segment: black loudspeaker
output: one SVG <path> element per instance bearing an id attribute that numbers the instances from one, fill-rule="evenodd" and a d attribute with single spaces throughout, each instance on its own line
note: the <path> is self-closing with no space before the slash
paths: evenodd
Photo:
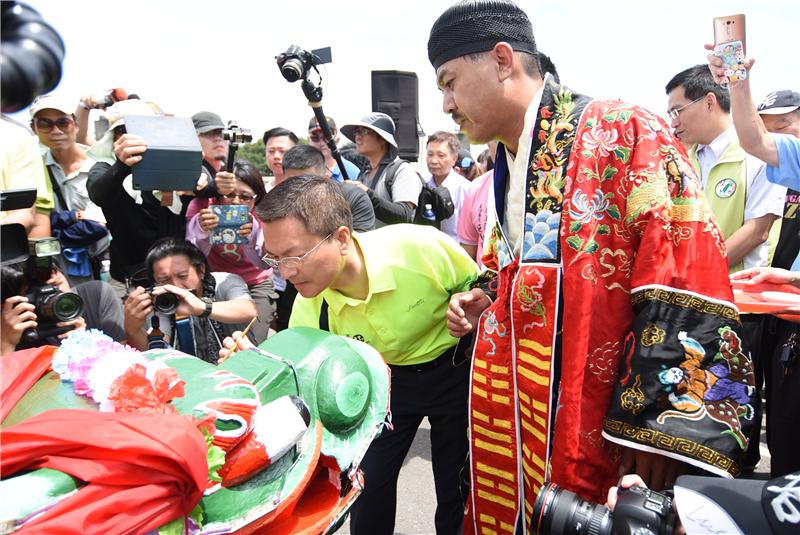
<path id="1" fill-rule="evenodd" d="M 419 139 L 422 134 L 419 127 L 418 80 L 416 73 L 400 71 L 372 71 L 372 111 L 388 114 L 394 121 L 396 128 L 395 138 L 398 144 L 399 156 L 404 160 L 417 162 L 419 157 Z"/>

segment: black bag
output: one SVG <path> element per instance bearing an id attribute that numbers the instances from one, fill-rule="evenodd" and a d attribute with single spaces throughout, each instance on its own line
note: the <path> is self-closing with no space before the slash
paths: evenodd
<path id="1" fill-rule="evenodd" d="M 418 172 L 414 170 L 418 177 L 422 185 L 422 189 L 418 198 L 414 220 L 415 224 L 433 224 L 422 216 L 426 205 L 430 204 L 432 208 L 435 218 L 437 224 L 453 215 L 455 211 L 455 206 L 449 191 L 445 186 L 439 186 L 432 188 L 429 186 Z M 392 187 L 397 173 L 402 166 L 409 163 L 399 159 L 387 165 L 384 171 L 385 178 L 384 183 L 388 193 L 391 197 Z"/>

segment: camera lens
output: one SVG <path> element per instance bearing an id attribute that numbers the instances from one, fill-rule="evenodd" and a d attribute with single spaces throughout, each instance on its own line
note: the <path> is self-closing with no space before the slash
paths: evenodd
<path id="1" fill-rule="evenodd" d="M 303 75 L 305 70 L 302 62 L 297 57 L 293 57 L 286 60 L 281 66 L 281 73 L 288 82 L 294 82 L 300 79 Z"/>
<path id="2" fill-rule="evenodd" d="M 45 285 L 32 295 L 32 300 L 36 308 L 36 314 L 40 322 L 49 321 L 56 321 L 56 322 L 73 320 L 81 314 L 83 309 L 83 301 L 79 295 L 72 293 L 63 293 L 49 285 Z"/>
<path id="3" fill-rule="evenodd" d="M 72 293 L 61 293 L 53 298 L 53 315 L 60 321 L 69 321 L 76 318 L 82 313 L 83 305 L 82 299 L 79 295 Z"/>
<path id="4" fill-rule="evenodd" d="M 167 315 L 173 314 L 177 311 L 179 300 L 175 294 L 167 292 L 154 297 L 153 301 L 153 305 L 156 312 Z"/>
<path id="5" fill-rule="evenodd" d="M 533 531 L 538 534 L 567 535 L 610 535 L 612 531 L 612 524 L 610 511 L 606 507 L 583 500 L 575 494 L 564 489 L 553 483 L 548 483 L 540 491 L 533 509 L 532 522 Z"/>

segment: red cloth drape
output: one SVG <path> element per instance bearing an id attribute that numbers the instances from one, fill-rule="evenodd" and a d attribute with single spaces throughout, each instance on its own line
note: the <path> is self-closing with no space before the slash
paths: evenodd
<path id="1" fill-rule="evenodd" d="M 4 421 L 8 414 L 29 389 L 50 369 L 53 354 L 58 347 L 52 346 L 45 346 L 15 352 L 0 358 L 0 422 Z"/>
<path id="2" fill-rule="evenodd" d="M 25 525 L 21 533 L 98 534 L 138 534 L 157 528 L 178 517 L 187 515 L 201 499 L 207 478 L 206 443 L 192 420 L 185 416 L 120 413 L 105 413 L 77 410 L 51 410 L 2 431 L 0 438 L 2 453 L 0 469 L 4 478 L 20 470 L 47 467 L 65 472 L 88 483 L 80 491 L 61 501 L 54 507 Z"/>

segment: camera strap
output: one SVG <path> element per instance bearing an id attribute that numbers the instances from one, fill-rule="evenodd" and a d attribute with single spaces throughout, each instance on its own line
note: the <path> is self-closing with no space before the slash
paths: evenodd
<path id="1" fill-rule="evenodd" d="M 50 180 L 53 192 L 54 192 L 58 199 L 61 210 L 70 210 L 70 208 L 67 204 L 60 186 L 55 178 L 52 170 L 50 166 L 46 166 Z"/>
<path id="2" fill-rule="evenodd" d="M 196 356 L 196 350 L 193 333 L 191 316 L 188 316 L 181 319 L 175 319 L 175 337 L 177 341 L 177 348 L 184 352 Z"/>

